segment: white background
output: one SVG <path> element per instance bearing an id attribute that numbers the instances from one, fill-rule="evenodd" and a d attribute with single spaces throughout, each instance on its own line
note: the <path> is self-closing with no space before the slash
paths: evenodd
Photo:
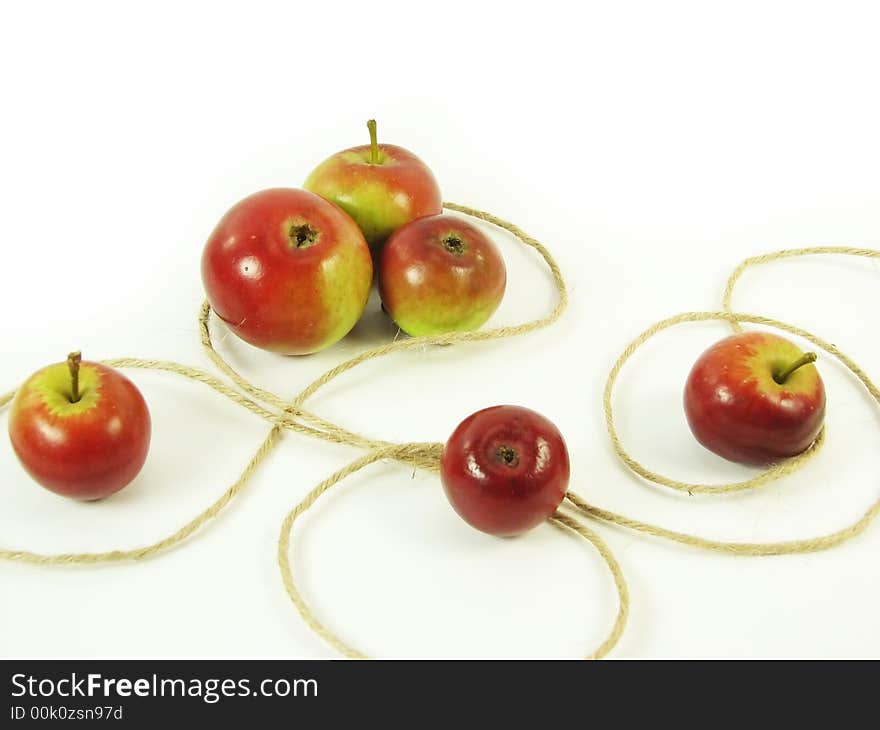
<path id="1" fill-rule="evenodd" d="M 750 495 L 687 498 L 641 482 L 622 468 L 610 449 L 599 402 L 607 370 L 631 338 L 658 319 L 683 310 L 716 309 L 727 274 L 746 256 L 785 247 L 821 244 L 880 246 L 880 131 L 878 16 L 871 3 L 649 3 L 424 3 L 372 1 L 353 3 L 16 3 L 5 8 L 0 32 L 0 237 L 2 252 L 0 390 L 12 388 L 34 370 L 80 347 L 88 358 L 149 357 L 209 367 L 196 338 L 200 249 L 216 221 L 232 203 L 259 188 L 300 185 L 313 166 L 337 149 L 365 142 L 365 119 L 376 116 L 381 139 L 414 149 L 435 171 L 446 198 L 509 217 L 550 246 L 571 285 L 571 306 L 558 326 L 514 340 L 397 355 L 367 364 L 339 379 L 310 402 L 314 411 L 363 433 L 394 440 L 443 440 L 464 416 L 490 404 L 509 402 L 535 407 L 560 425 L 573 455 L 573 487 L 595 504 L 659 524 L 721 539 L 773 540 L 830 532 L 857 518 L 880 491 L 878 410 L 855 380 L 827 356 L 819 362 L 828 392 L 828 442 L 824 452 L 797 475 Z M 616 609 L 612 583 L 592 548 L 547 526 L 516 540 L 497 540 L 468 528 L 448 507 L 436 477 L 381 463 L 344 483 L 304 519 L 293 559 L 305 594 L 328 625 L 364 652 L 390 656 L 578 656 L 602 640 Z M 141 564 L 62 569 L 0 563 L 0 654 L 44 656 L 333 656 L 304 626 L 284 592 L 274 556 L 281 519 L 307 490 L 360 452 L 288 435 L 228 512 L 179 548 Z M 880 656 L 880 523 L 849 544 L 824 554 L 756 559 L 711 555 L 594 523 L 616 553 L 630 585 L 633 611 L 617 657 Z M 152 406 L 154 437 L 149 462 L 133 486 L 100 504 L 73 504 L 38 488 L 20 469 L 9 446 L 0 447 L 0 545 L 51 553 L 132 547 L 159 539 L 189 519 L 230 485 L 267 431 L 265 423 L 198 384 L 169 375 L 130 371 Z M 617 398 L 621 435 L 637 457 L 660 471 L 686 479 L 724 481 L 752 473 L 714 458 L 691 439 L 680 406 L 682 384 L 695 357 L 728 330 L 717 323 L 668 330 L 637 355 L 622 373 Z M 775 264 L 746 275 L 734 306 L 790 321 L 834 342 L 872 374 L 880 373 L 875 325 L 879 268 L 867 260 L 828 258 Z M 316 356 L 290 359 L 264 354 L 228 336 L 221 351 L 249 377 L 281 394 L 293 394 L 326 368 L 393 335 L 372 301 L 364 322 L 342 343 Z M 495 233 L 510 268 L 507 296 L 492 323 L 514 323 L 545 313 L 552 304 L 552 286 L 539 261 L 503 233 Z"/>

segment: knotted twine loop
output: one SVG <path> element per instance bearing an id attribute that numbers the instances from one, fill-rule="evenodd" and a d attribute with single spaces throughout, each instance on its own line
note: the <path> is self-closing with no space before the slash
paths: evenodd
<path id="1" fill-rule="evenodd" d="M 278 542 L 278 562 L 283 582 L 289 596 L 306 624 L 331 647 L 349 658 L 364 659 L 368 657 L 342 640 L 316 617 L 298 589 L 291 566 L 291 545 L 294 523 L 327 491 L 350 475 L 379 460 L 390 459 L 407 462 L 414 457 L 433 463 L 433 471 L 438 471 L 443 444 L 437 443 L 412 443 L 386 446 L 374 450 L 349 464 L 317 485 L 292 509 L 283 522 Z M 625 628 L 629 609 L 629 596 L 627 586 L 619 565 L 605 542 L 594 532 L 580 522 L 558 510 L 549 520 L 554 525 L 577 534 L 592 543 L 607 565 L 617 590 L 619 607 L 615 620 L 607 636 L 586 659 L 599 659 L 609 653 L 617 643 Z"/>
<path id="2" fill-rule="evenodd" d="M 729 323 L 735 331 L 742 331 L 741 323 L 757 324 L 783 330 L 807 340 L 834 357 L 859 379 L 873 399 L 880 405 L 880 390 L 859 366 L 835 346 L 800 328 L 769 318 L 731 312 L 730 305 L 735 284 L 746 268 L 790 257 L 819 254 L 851 255 L 869 258 L 880 258 L 880 250 L 845 247 L 812 247 L 783 250 L 747 259 L 737 267 L 729 279 L 723 297 L 724 312 L 689 312 L 672 317 L 655 324 L 633 341 L 612 369 L 605 390 L 604 405 L 609 433 L 615 450 L 629 468 L 650 481 L 677 489 L 686 486 L 688 491 L 722 493 L 757 487 L 794 470 L 818 450 L 819 439 L 808 452 L 778 465 L 746 482 L 723 485 L 687 485 L 651 472 L 630 456 L 623 447 L 614 427 L 611 397 L 614 383 L 621 367 L 639 346 L 659 331 L 686 322 L 721 320 Z M 708 539 L 639 521 L 592 505 L 572 491 L 565 496 L 570 503 L 585 515 L 616 525 L 697 548 L 740 555 L 759 556 L 808 553 L 830 549 L 861 534 L 880 513 L 880 498 L 871 504 L 860 519 L 837 531 L 815 537 L 778 542 L 728 542 Z"/>

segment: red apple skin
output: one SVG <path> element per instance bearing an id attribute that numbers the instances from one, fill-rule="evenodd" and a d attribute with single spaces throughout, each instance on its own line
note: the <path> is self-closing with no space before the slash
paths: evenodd
<path id="1" fill-rule="evenodd" d="M 765 467 L 801 453 L 814 443 L 823 425 L 825 412 L 825 389 L 821 378 L 814 364 L 806 364 L 794 371 L 783 384 L 777 383 L 773 376 L 798 360 L 804 353 L 793 343 L 775 334 L 764 332 L 750 332 L 725 338 L 706 350 L 695 363 L 687 379 L 684 394 L 684 404 L 687 420 L 694 435 L 703 446 L 726 459 L 750 466 Z"/>
<path id="2" fill-rule="evenodd" d="M 454 216 L 445 214 L 421 218 L 408 224 L 393 234 L 382 251 L 379 275 L 379 290 L 385 309 L 403 331 L 413 336 L 444 334 L 450 332 L 475 330 L 484 324 L 499 306 L 506 288 L 506 267 L 498 248 L 485 234 L 472 224 Z"/>
<path id="3" fill-rule="evenodd" d="M 555 512 L 565 496 L 570 476 L 569 456 L 563 437 L 553 423 L 533 410 L 517 406 L 501 405 L 476 412 L 462 422 L 445 444 L 442 455 L 440 473 L 444 490 L 455 511 L 468 523 L 477 529 L 493 535 L 507 537 L 518 535 L 542 523 Z"/>
<path id="4" fill-rule="evenodd" d="M 80 401 L 71 404 L 70 374 L 66 363 L 51 365 L 32 375 L 19 389 L 12 404 L 9 420 L 9 433 L 13 448 L 24 468 L 43 487 L 60 495 L 80 500 L 96 500 L 118 492 L 135 478 L 145 463 L 151 438 L 151 421 L 146 402 L 137 387 L 117 370 L 99 363 L 83 361 L 80 370 Z"/>
<path id="5" fill-rule="evenodd" d="M 440 189 L 432 172 L 415 154 L 399 146 L 379 143 L 379 164 L 371 164 L 371 145 L 356 146 L 333 155 L 319 165 L 307 178 L 304 187 L 333 202 L 345 210 L 358 224 L 371 248 L 377 251 L 395 230 L 416 218 L 442 213 L 442 199 Z"/>
<path id="6" fill-rule="evenodd" d="M 261 191 L 242 200 L 226 213 L 209 238 L 202 256 L 202 278 L 209 302 L 216 313 L 240 338 L 262 349 L 289 355 L 313 353 L 332 345 L 347 334 L 359 319 L 366 305 L 372 283 L 372 261 L 369 249 L 358 227 L 340 208 L 310 192 L 296 189 L 279 188 Z"/>

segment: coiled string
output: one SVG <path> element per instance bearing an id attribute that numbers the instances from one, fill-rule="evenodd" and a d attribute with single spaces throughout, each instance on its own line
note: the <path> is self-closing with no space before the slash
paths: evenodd
<path id="1" fill-rule="evenodd" d="M 880 391 L 855 362 L 833 345 L 801 328 L 771 318 L 729 311 L 733 287 L 736 280 L 748 266 L 797 255 L 789 251 L 752 258 L 736 269 L 725 292 L 724 302 L 725 312 L 686 312 L 658 322 L 640 335 L 625 349 L 610 371 L 603 398 L 607 429 L 614 449 L 623 462 L 636 474 L 654 483 L 691 494 L 725 494 L 757 488 L 791 473 L 817 452 L 825 440 L 824 428 L 813 446 L 798 456 L 780 463 L 746 481 L 715 485 L 686 483 L 653 472 L 636 460 L 626 451 L 616 430 L 612 401 L 614 385 L 622 368 L 639 347 L 656 334 L 673 326 L 691 322 L 724 321 L 737 329 L 744 322 L 775 328 L 806 339 L 843 363 L 862 383 L 873 398 L 880 404 Z M 692 547 L 736 555 L 765 556 L 813 552 L 830 549 L 862 533 L 880 512 L 880 498 L 873 503 L 860 519 L 837 531 L 815 537 L 777 542 L 726 542 L 675 531 L 614 513 L 591 504 L 569 489 L 565 499 L 578 513 L 608 523 Z M 290 541 L 294 523 L 327 490 L 345 478 L 377 460 L 388 456 L 402 460 L 393 447 L 377 450 L 357 460 L 319 484 L 289 513 L 282 526 L 278 558 L 285 586 L 292 601 L 309 627 L 340 653 L 353 658 L 364 658 L 363 654 L 346 643 L 316 618 L 296 586 L 290 563 Z M 628 612 L 629 597 L 619 566 L 605 544 L 593 533 L 560 511 L 550 519 L 578 532 L 591 541 L 606 561 L 618 588 L 619 610 L 615 623 L 606 639 L 589 658 L 600 658 L 613 648 L 623 632 Z M 432 453 L 436 463 L 442 448 L 441 444 L 405 445 L 421 453 Z M 816 249 L 802 249 L 802 255 L 813 253 Z M 836 253 L 851 253 L 851 249 L 832 251 Z M 826 248 L 820 253 L 831 253 Z"/>
<path id="2" fill-rule="evenodd" d="M 206 301 L 199 311 L 199 329 L 201 342 L 210 360 L 239 389 L 234 389 L 209 373 L 173 362 L 129 358 L 104 361 L 112 367 L 150 369 L 175 374 L 203 384 L 271 423 L 271 429 L 237 480 L 212 504 L 175 532 L 156 542 L 138 548 L 87 553 L 41 554 L 25 550 L 0 549 L 0 558 L 41 565 L 90 564 L 146 559 L 177 545 L 217 516 L 246 486 L 251 476 L 279 441 L 284 430 L 369 450 L 367 454 L 320 484 L 291 513 L 285 521 L 279 544 L 279 556 L 285 587 L 308 624 L 332 645 L 349 656 L 362 656 L 327 631 L 311 613 L 294 585 L 289 562 L 289 539 L 293 523 L 323 492 L 342 478 L 380 459 L 394 459 L 412 466 L 437 471 L 441 444 L 396 444 L 363 436 L 315 415 L 304 408 L 306 400 L 327 383 L 363 362 L 400 351 L 430 346 L 483 341 L 519 335 L 550 325 L 559 318 L 567 305 L 568 297 L 561 271 L 549 251 L 538 241 L 513 224 L 491 214 L 447 202 L 444 207 L 479 219 L 503 229 L 537 252 L 549 268 L 557 294 L 556 305 L 547 315 L 522 324 L 477 331 L 416 338 L 404 338 L 366 351 L 333 368 L 311 383 L 290 401 L 247 381 L 217 352 L 210 335 L 210 305 Z M 554 524 L 582 536 L 594 545 L 609 567 L 620 599 L 617 617 L 608 636 L 594 652 L 593 657 L 604 656 L 616 643 L 624 628 L 629 606 L 626 584 L 619 566 L 608 548 L 598 535 L 569 516 L 561 513 L 550 518 Z M 15 395 L 14 390 L 0 397 L 0 409 L 8 404 Z"/>
<path id="3" fill-rule="evenodd" d="M 391 458 L 400 461 L 409 461 L 409 457 L 417 455 L 432 464 L 434 471 L 439 470 L 439 462 L 443 446 L 439 443 L 417 444 L 413 443 L 379 448 L 352 462 L 320 483 L 303 498 L 287 516 L 282 525 L 278 545 L 278 561 L 285 587 L 293 603 L 308 626 L 329 645 L 349 658 L 367 658 L 360 651 L 351 647 L 323 624 L 314 614 L 296 585 L 290 561 L 291 555 L 290 545 L 294 524 L 324 493 L 347 477 L 380 459 Z M 607 636 L 587 658 L 596 659 L 603 657 L 614 647 L 624 630 L 629 610 L 629 596 L 625 580 L 619 565 L 607 545 L 596 533 L 568 515 L 559 511 L 548 519 L 556 526 L 580 535 L 593 544 L 607 565 L 617 589 L 619 606 L 616 618 Z"/>
<path id="4" fill-rule="evenodd" d="M 278 560 L 287 593 L 307 624 L 334 648 L 349 657 L 364 657 L 317 620 L 296 586 L 290 561 L 290 542 L 294 523 L 333 485 L 378 460 L 389 459 L 437 472 L 442 444 L 394 443 L 365 437 L 305 410 L 304 403 L 327 383 L 363 362 L 404 350 L 509 337 L 539 329 L 555 322 L 567 306 L 567 292 L 561 272 L 546 247 L 516 226 L 493 215 L 464 206 L 448 203 L 443 207 L 483 220 L 503 229 L 537 251 L 550 270 L 557 293 L 557 304 L 549 314 L 524 324 L 472 332 L 402 339 L 366 351 L 324 373 L 289 401 L 246 380 L 216 351 L 210 336 L 210 306 L 205 302 L 199 313 L 200 340 L 210 360 L 238 389 L 199 369 L 172 362 L 129 358 L 104 361 L 113 367 L 149 369 L 171 373 L 204 384 L 273 425 L 237 480 L 212 504 L 172 534 L 152 544 L 138 548 L 100 552 L 45 555 L 23 550 L 0 549 L 0 558 L 42 565 L 85 564 L 146 559 L 177 545 L 209 522 L 234 500 L 286 430 L 332 442 L 364 448 L 369 452 L 321 482 L 289 513 L 283 523 L 278 544 Z M 856 364 L 832 345 L 799 328 L 765 317 L 732 313 L 730 303 L 736 281 L 748 267 L 791 256 L 827 253 L 880 257 L 880 252 L 867 249 L 825 247 L 782 251 L 746 260 L 733 272 L 724 293 L 724 312 L 689 312 L 656 323 L 630 344 L 612 369 L 606 385 L 604 400 L 607 427 L 616 453 L 637 475 L 661 485 L 689 493 L 724 493 L 756 488 L 791 472 L 820 448 L 824 432 L 810 450 L 745 482 L 718 485 L 688 484 L 651 472 L 628 454 L 616 433 L 611 402 L 614 383 L 623 365 L 646 340 L 663 329 L 687 322 L 723 320 L 738 330 L 742 321 L 777 328 L 805 338 L 838 359 L 858 378 L 880 404 L 880 391 Z M 880 511 L 880 500 L 874 503 L 860 520 L 837 532 L 813 538 L 775 543 L 734 543 L 714 541 L 641 522 L 592 505 L 570 490 L 566 501 L 581 515 L 694 547 L 745 555 L 770 555 L 828 549 L 862 532 Z M 581 522 L 560 510 L 549 519 L 557 526 L 581 535 L 596 548 L 608 567 L 618 592 L 619 608 L 612 628 L 590 658 L 606 656 L 623 634 L 629 610 L 629 596 L 621 568 L 603 540 Z M 16 391 L 0 396 L 0 409 L 9 404 Z"/>
<path id="5" fill-rule="evenodd" d="M 771 318 L 731 312 L 731 302 L 736 283 L 748 268 L 775 261 L 800 256 L 831 254 L 874 258 L 880 258 L 880 251 L 848 247 L 813 247 L 779 251 L 747 259 L 736 268 L 729 278 L 723 296 L 723 312 L 687 312 L 663 320 L 648 328 L 628 346 L 612 368 L 607 381 L 603 399 L 607 427 L 613 448 L 626 466 L 639 476 L 649 481 L 669 488 L 694 494 L 730 493 L 759 487 L 794 471 L 817 452 L 824 440 L 824 429 L 814 445 L 802 454 L 774 466 L 751 479 L 741 482 L 715 485 L 689 484 L 655 473 L 633 458 L 624 447 L 616 431 L 612 400 L 614 384 L 622 367 L 641 345 L 660 331 L 684 323 L 710 321 L 726 321 L 737 332 L 742 331 L 741 323 L 751 323 L 782 330 L 805 339 L 837 359 L 861 382 L 874 401 L 880 404 L 880 389 L 855 362 L 834 345 L 803 329 Z M 777 542 L 726 542 L 671 530 L 614 513 L 591 504 L 573 492 L 569 492 L 566 499 L 583 514 L 616 525 L 697 548 L 740 555 L 759 556 L 816 552 L 834 547 L 862 533 L 880 513 L 880 498 L 874 501 L 859 519 L 836 531 L 813 537 Z"/>
<path id="6" fill-rule="evenodd" d="M 113 367 L 155 370 L 170 373 L 204 384 L 272 424 L 271 429 L 237 480 L 212 504 L 172 534 L 156 542 L 138 548 L 100 552 L 44 555 L 26 550 L 0 549 L 0 558 L 43 565 L 62 564 L 87 564 L 145 559 L 180 543 L 219 514 L 247 484 L 252 475 L 278 442 L 283 431 L 287 430 L 328 441 L 372 450 L 394 445 L 387 442 L 364 437 L 309 413 L 301 406 L 318 388 L 344 372 L 365 361 L 401 350 L 419 348 L 434 344 L 453 344 L 459 342 L 491 340 L 518 335 L 550 325 L 559 318 L 567 305 L 568 297 L 561 271 L 549 251 L 539 242 L 514 225 L 493 215 L 464 206 L 448 203 L 444 207 L 478 218 L 506 230 L 526 245 L 535 249 L 549 268 L 557 294 L 556 306 L 545 316 L 522 324 L 474 332 L 454 333 L 432 337 L 406 338 L 366 351 L 334 368 L 312 383 L 291 401 L 287 401 L 271 392 L 253 385 L 234 370 L 215 349 L 211 339 L 209 324 L 210 307 L 206 301 L 199 312 L 199 328 L 201 341 L 210 359 L 240 390 L 236 390 L 207 372 L 174 362 L 131 358 L 112 359 L 103 362 Z M 401 459 L 412 466 L 432 468 L 419 454 L 406 455 L 402 452 Z M 0 409 L 9 404 L 15 394 L 14 390 L 0 396 Z"/>

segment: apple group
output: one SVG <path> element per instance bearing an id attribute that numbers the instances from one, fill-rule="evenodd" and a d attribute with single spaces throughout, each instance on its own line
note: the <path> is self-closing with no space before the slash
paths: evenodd
<path id="1" fill-rule="evenodd" d="M 383 309 L 404 333 L 415 337 L 476 330 L 497 310 L 506 289 L 506 266 L 496 246 L 477 226 L 442 211 L 441 193 L 431 170 L 413 153 L 399 146 L 378 143 L 375 121 L 369 121 L 370 144 L 346 149 L 327 158 L 308 176 L 303 189 L 281 188 L 259 191 L 231 207 L 211 233 L 202 255 L 202 277 L 210 306 L 234 334 L 254 346 L 284 355 L 303 355 L 323 350 L 343 338 L 354 326 L 366 308 L 375 273 Z M 509 536 L 529 530 L 554 513 L 564 496 L 569 476 L 568 454 L 559 431 L 538 413 L 513 406 L 501 406 L 479 412 L 466 419 L 449 439 L 443 451 L 440 477 L 453 508 L 471 525 L 490 534 Z"/>
<path id="2" fill-rule="evenodd" d="M 483 325 L 499 306 L 506 286 L 505 264 L 495 244 L 480 229 L 460 218 L 442 213 L 441 193 L 432 172 L 416 155 L 399 146 L 378 143 L 375 121 L 368 122 L 370 144 L 353 147 L 330 156 L 308 176 L 303 189 L 281 188 L 260 191 L 238 202 L 221 218 L 204 247 L 201 270 L 208 301 L 219 318 L 241 339 L 257 347 L 284 355 L 304 355 L 322 350 L 343 339 L 363 314 L 372 287 L 375 266 L 383 308 L 403 332 L 415 337 L 473 330 Z"/>

